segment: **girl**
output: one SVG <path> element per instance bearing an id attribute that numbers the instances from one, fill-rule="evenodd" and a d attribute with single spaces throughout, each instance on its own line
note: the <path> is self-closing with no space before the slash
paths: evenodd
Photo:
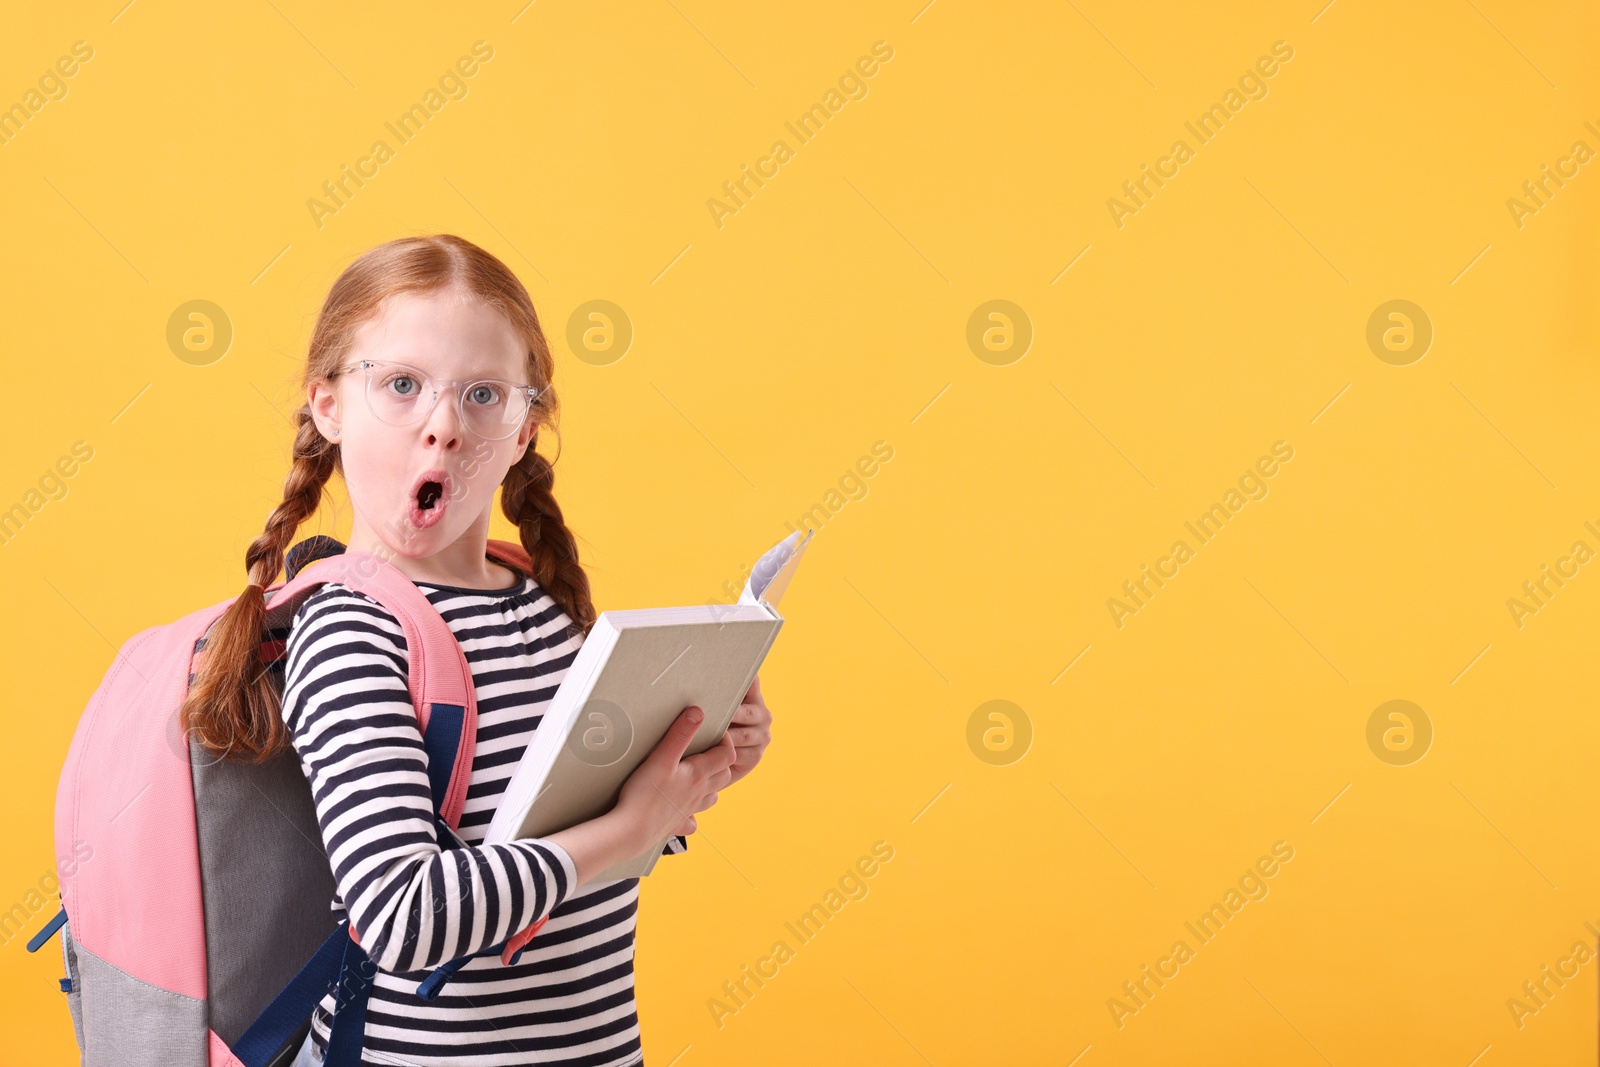
<path id="1" fill-rule="evenodd" d="M 250 583 L 213 630 L 211 653 L 183 711 L 187 726 L 210 750 L 258 760 L 292 744 L 310 784 L 337 889 L 334 911 L 348 915 L 375 967 L 362 1053 L 363 1064 L 561 1064 L 609 1067 L 643 1062 L 632 984 L 638 878 L 595 882 L 595 874 L 672 833 L 667 852 L 679 852 L 720 789 L 750 772 L 770 741 L 770 718 L 756 680 L 722 742 L 699 755 L 682 758 L 702 713 L 689 707 L 624 788 L 610 813 L 544 838 L 480 844 L 500 794 L 596 616 L 574 540 L 551 493 L 552 465 L 535 451 L 537 430 L 556 415 L 552 356 L 527 291 L 501 261 L 462 238 L 440 235 L 395 240 L 362 254 L 334 283 L 314 326 L 285 497 L 245 555 Z M 478 699 L 476 751 L 459 834 L 471 848 L 443 851 L 436 834 L 424 751 L 407 688 L 407 647 L 398 621 L 371 599 L 339 584 L 327 584 L 303 602 L 288 637 L 282 701 L 256 660 L 263 617 L 263 589 L 278 577 L 285 549 L 337 470 L 354 510 L 349 549 L 376 553 L 413 580 L 444 618 L 468 657 Z M 441 963 L 495 945 L 544 916 L 549 919 L 513 966 L 491 953 L 470 960 L 432 1001 L 416 997 L 416 984 Z M 486 550 L 495 487 L 533 562 L 533 578 L 492 562 Z M 321 1060 L 335 1003 L 332 992 L 318 1006 L 298 1064 Z"/>

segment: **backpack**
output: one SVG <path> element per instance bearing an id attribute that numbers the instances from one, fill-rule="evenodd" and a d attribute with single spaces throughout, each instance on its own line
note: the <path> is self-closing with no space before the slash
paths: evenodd
<path id="1" fill-rule="evenodd" d="M 311 1011 L 337 983 L 336 1008 L 324 1064 L 329 1067 L 358 1065 L 373 966 L 347 917 L 336 922 L 330 909 L 336 886 L 305 775 L 292 748 L 258 765 L 219 760 L 182 731 L 177 714 L 204 658 L 206 636 L 233 598 L 128 638 L 92 696 L 75 730 L 58 785 L 54 833 L 62 908 L 27 944 L 32 953 L 60 931 L 66 976 L 61 979 L 84 1067 L 276 1067 L 290 1063 L 309 1032 Z M 294 545 L 285 558 L 285 580 L 268 587 L 260 657 L 282 696 L 287 641 L 295 613 L 315 588 L 336 581 L 373 598 L 399 620 L 407 640 L 410 690 L 424 742 L 440 847 L 465 847 L 456 833 L 469 782 L 476 737 L 476 696 L 469 663 L 443 618 L 411 580 L 381 558 L 320 535 Z M 525 575 L 532 571 L 521 545 L 490 540 L 488 555 Z M 512 964 L 545 919 L 474 956 L 495 952 Z M 438 966 L 418 987 L 418 996 L 432 998 L 469 957 Z"/>

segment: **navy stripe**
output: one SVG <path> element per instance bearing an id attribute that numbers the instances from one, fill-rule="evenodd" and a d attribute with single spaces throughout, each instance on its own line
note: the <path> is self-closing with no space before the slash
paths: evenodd
<path id="1" fill-rule="evenodd" d="M 419 733 L 407 688 L 407 650 L 400 624 L 373 600 L 336 584 L 325 585 L 305 599 L 287 636 L 284 715 L 308 778 L 339 890 L 331 908 L 349 917 L 379 970 L 371 989 L 363 1063 L 442 1065 L 562 1064 L 568 1067 L 618 1067 L 638 1063 L 642 1052 L 632 982 L 639 881 L 635 878 L 574 887 L 575 872 L 564 850 L 539 840 L 484 847 L 482 837 L 511 772 L 582 643 L 564 612 L 531 578 L 509 591 L 473 591 L 418 584 L 464 646 L 479 703 L 476 751 L 458 835 L 471 849 L 441 852 L 433 804 L 443 787 L 430 746 Z M 431 1001 L 415 996 L 417 983 L 440 962 L 497 944 L 542 917 L 548 920 L 514 965 L 505 966 L 495 954 L 473 957 Z M 330 993 L 314 1014 L 314 1043 L 324 1049 L 333 999 Z"/>

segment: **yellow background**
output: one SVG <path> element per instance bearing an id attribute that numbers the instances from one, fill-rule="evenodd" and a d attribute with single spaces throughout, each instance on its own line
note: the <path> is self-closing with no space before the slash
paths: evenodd
<path id="1" fill-rule="evenodd" d="M 6 691 L 0 799 L 11 814 L 0 907 L 17 904 L 50 868 L 54 783 L 79 713 L 123 639 L 239 592 L 244 549 L 280 496 L 297 372 L 314 314 L 336 273 L 363 249 L 404 233 L 454 231 L 501 255 L 529 287 L 557 352 L 564 441 L 556 485 L 604 609 L 712 600 L 882 439 L 895 454 L 821 529 L 784 606 L 789 621 L 762 675 L 776 740 L 758 773 L 725 793 L 689 847 L 645 882 L 637 961 L 641 1021 L 649 1063 L 1528 1064 L 1591 1062 L 1596 1054 L 1596 961 L 1518 1027 L 1506 1002 L 1600 926 L 1596 693 L 1600 564 L 1590 563 L 1519 629 L 1505 603 L 1600 522 L 1594 455 L 1596 162 L 1518 228 L 1505 202 L 1600 124 L 1593 10 L 1548 3 L 1144 5 L 819 4 L 788 11 L 708 2 L 404 4 L 364 13 L 292 0 L 218 8 L 117 1 L 9 15 L 0 43 L 0 104 L 17 100 L 80 38 L 95 55 L 1 152 L 6 410 L 0 508 L 11 507 L 80 439 L 95 455 L 0 551 Z M 0 1027 L 9 1062 L 74 1062 L 56 943 L 30 957 L 17 936 L 0 947 Z M 317 227 L 306 205 L 480 39 L 495 56 L 344 208 Z M 1280 439 L 1295 457 L 1120 630 L 1106 605 Z M 881 839 L 895 857 L 735 1015 L 715 1024 L 707 1005 Z M 164 340 L 168 315 L 192 298 L 220 304 L 236 332 L 227 355 L 205 367 L 179 361 Z M 1420 362 L 1392 367 L 1366 346 L 1367 317 L 1392 298 L 1422 306 L 1436 335 Z M 1367 746 L 1367 718 L 1392 698 L 1419 704 L 1436 734 L 1420 762 L 1389 766 Z M 1256 900 L 1203 948 L 1184 930 L 1279 840 L 1296 850 Z M 568 317 L 593 298 L 623 307 L 636 336 L 621 360 L 580 362 L 566 343 Z M 992 366 L 966 345 L 968 317 L 992 298 L 1024 308 L 1035 335 L 1023 358 Z M 1196 147 L 1185 129 L 1281 39 L 1295 54 L 1212 143 Z M 968 748 L 968 719 L 991 699 L 1019 705 L 1033 736 L 1022 759 L 996 767 Z M 880 39 L 895 53 L 809 145 L 784 130 Z M 1196 157 L 1119 230 L 1105 203 L 1181 137 Z M 1120 1029 L 1106 1003 L 1182 938 L 1196 957 Z M 795 157 L 719 229 L 706 202 L 782 138 Z M 347 531 L 348 509 L 324 513 L 316 530 Z"/>

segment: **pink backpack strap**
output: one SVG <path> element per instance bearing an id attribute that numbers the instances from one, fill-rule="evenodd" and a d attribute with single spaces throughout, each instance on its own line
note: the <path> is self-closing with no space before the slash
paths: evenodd
<path id="1" fill-rule="evenodd" d="M 449 627 L 432 604 L 408 577 L 378 556 L 364 552 L 345 552 L 311 561 L 290 581 L 267 588 L 267 629 L 289 628 L 296 610 L 315 589 L 332 581 L 371 597 L 397 619 L 406 637 L 409 671 L 408 685 L 421 731 L 426 739 L 436 706 L 446 715 L 460 715 L 459 741 L 455 746 L 448 778 L 441 782 L 443 769 L 430 765 L 430 777 L 442 796 L 438 813 L 452 830 L 458 827 L 469 784 L 475 747 L 477 711 L 475 690 L 469 663 Z"/>
<path id="2" fill-rule="evenodd" d="M 532 575 L 533 569 L 531 559 L 524 547 L 519 543 L 490 539 L 487 543 L 487 552 L 494 559 L 527 575 Z"/>
<path id="3" fill-rule="evenodd" d="M 476 696 L 469 663 L 446 623 L 412 581 L 388 563 L 369 553 L 347 551 L 309 561 L 292 580 L 269 589 L 267 628 L 286 627 L 309 592 L 328 582 L 337 582 L 372 597 L 400 621 L 407 639 L 411 691 L 429 758 L 429 775 L 440 817 L 452 831 L 457 828 L 470 777 L 476 730 Z M 532 559 L 521 544 L 492 539 L 486 544 L 489 557 L 531 577 Z M 496 954 L 508 965 L 513 963 L 549 917 L 545 917 L 480 954 Z M 431 1001 L 470 956 L 443 963 L 418 985 L 417 995 Z M 453 766 L 446 785 L 442 770 L 451 746 L 455 746 Z M 350 925 L 349 938 L 359 946 L 358 932 Z"/>

